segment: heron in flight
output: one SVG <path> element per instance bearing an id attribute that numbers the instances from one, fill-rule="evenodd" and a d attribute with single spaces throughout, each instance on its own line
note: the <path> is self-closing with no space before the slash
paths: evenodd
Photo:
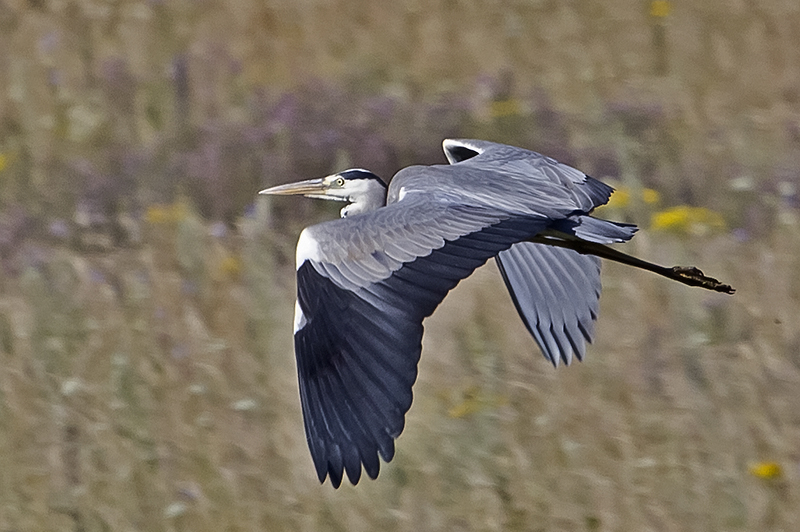
<path id="1" fill-rule="evenodd" d="M 651 271 L 682 283 L 732 294 L 734 289 L 692 267 L 664 267 L 629 256 L 606 245 L 630 240 L 637 229 L 634 225 L 601 220 L 590 215 L 594 208 L 607 203 L 613 188 L 573 168 L 529 150 L 486 141 L 446 139 L 443 146 L 449 165 L 413 166 L 398 171 L 388 187 L 377 175 L 363 169 L 350 169 L 329 176 L 261 190 L 260 194 L 295 195 L 346 202 L 340 218 L 303 229 L 296 248 L 297 294 L 294 323 L 294 340 L 300 393 L 306 437 L 320 483 L 328 477 L 338 489 L 345 471 L 352 485 L 358 483 L 363 469 L 371 479 L 378 476 L 381 458 L 388 463 L 395 454 L 395 440 L 403 430 L 422 347 L 423 324 L 451 289 L 494 256 L 520 317 L 545 356 L 555 366 L 584 358 L 587 342 L 592 342 L 600 289 L 600 257 Z"/>

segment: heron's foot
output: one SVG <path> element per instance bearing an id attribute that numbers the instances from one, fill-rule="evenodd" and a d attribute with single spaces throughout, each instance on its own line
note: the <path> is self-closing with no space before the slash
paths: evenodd
<path id="1" fill-rule="evenodd" d="M 733 294 L 735 290 L 732 286 L 723 283 L 714 278 L 704 275 L 700 269 L 692 266 L 685 267 L 681 266 L 675 266 L 671 268 L 674 275 L 682 282 L 688 285 L 700 287 L 715 291 L 729 294 Z"/>

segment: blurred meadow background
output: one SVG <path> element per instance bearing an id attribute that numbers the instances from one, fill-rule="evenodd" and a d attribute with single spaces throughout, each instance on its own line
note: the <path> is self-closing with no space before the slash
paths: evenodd
<path id="1" fill-rule="evenodd" d="M 800 5 L 796 1 L 690 0 L 484 1 L 462 0 L 0 0 L 0 531 L 491 530 L 566 531 L 800 530 Z M 339 206 L 295 198 L 256 198 L 259 188 L 361 165 L 387 178 L 405 164 L 445 162 L 440 146 L 444 137 L 476 137 L 517 144 L 555 157 L 619 188 L 603 216 L 643 227 L 626 251 L 667 265 L 692 264 L 738 288 L 734 297 L 689 288 L 640 271 L 606 263 L 597 338 L 584 363 L 552 369 L 525 330 L 491 262 L 458 287 L 428 322 L 415 399 L 395 459 L 376 480 L 337 489 L 318 485 L 303 434 L 291 341 L 294 288 L 293 245 L 302 226 L 337 216 Z"/>

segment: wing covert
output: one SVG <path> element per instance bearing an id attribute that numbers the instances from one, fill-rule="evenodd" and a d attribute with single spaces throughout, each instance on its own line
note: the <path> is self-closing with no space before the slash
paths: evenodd
<path id="1" fill-rule="evenodd" d="M 393 204 L 379 210 L 350 217 L 326 222 L 306 228 L 301 234 L 297 249 L 297 268 L 309 260 L 317 271 L 340 287 L 352 290 L 364 287 L 387 278 L 404 264 L 415 260 L 443 247 L 445 243 L 513 218 L 514 214 L 483 206 L 460 205 L 418 197 Z"/>
<path id="2" fill-rule="evenodd" d="M 613 192 L 613 188 L 581 171 L 542 154 L 522 148 L 483 140 L 471 139 L 445 139 L 443 143 L 444 152 L 451 165 L 458 167 L 472 167 L 485 173 L 490 172 L 506 174 L 518 174 L 526 177 L 527 183 L 538 190 L 546 191 L 550 194 L 557 190 L 560 194 L 567 194 L 577 207 L 586 212 L 607 202 Z"/>

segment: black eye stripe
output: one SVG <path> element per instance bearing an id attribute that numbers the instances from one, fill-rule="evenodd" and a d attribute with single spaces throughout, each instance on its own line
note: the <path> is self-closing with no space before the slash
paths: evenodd
<path id="1" fill-rule="evenodd" d="M 336 174 L 342 178 L 346 181 L 355 180 L 374 180 L 382 185 L 386 188 L 386 185 L 381 178 L 376 175 L 368 170 L 361 169 L 355 168 L 357 169 L 350 169 L 339 172 Z"/>

